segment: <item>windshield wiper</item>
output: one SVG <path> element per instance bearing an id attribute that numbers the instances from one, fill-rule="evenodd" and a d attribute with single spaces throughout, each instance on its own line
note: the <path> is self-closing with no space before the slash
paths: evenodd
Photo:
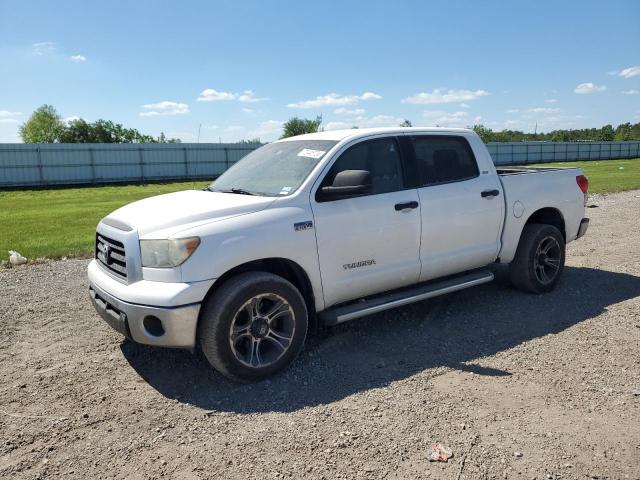
<path id="1" fill-rule="evenodd" d="M 240 188 L 232 188 L 230 189 L 219 190 L 213 189 L 209 189 L 210 191 L 226 193 L 240 194 L 245 195 L 255 195 L 257 194 Z"/>

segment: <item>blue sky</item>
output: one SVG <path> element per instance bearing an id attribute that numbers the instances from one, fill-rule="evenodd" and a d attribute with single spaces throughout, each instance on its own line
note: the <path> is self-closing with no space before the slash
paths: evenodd
<path id="1" fill-rule="evenodd" d="M 640 121 L 640 3 L 636 1 L 399 1 L 211 1 L 207 2 L 117 1 L 0 1 L 0 142 L 19 142 L 18 127 L 41 103 L 53 104 L 64 118 L 109 119 L 157 136 L 161 131 L 187 142 L 196 141 L 200 127 L 200 142 L 260 137 L 265 142 L 279 137 L 282 122 L 293 116 L 313 117 L 322 113 L 326 129 L 396 125 L 405 118 L 417 125 L 465 126 L 480 122 L 494 129 L 550 130 L 556 128 L 579 128 Z"/>

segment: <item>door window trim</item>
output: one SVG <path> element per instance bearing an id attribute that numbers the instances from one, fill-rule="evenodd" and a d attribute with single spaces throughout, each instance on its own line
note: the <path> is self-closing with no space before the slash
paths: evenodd
<path id="1" fill-rule="evenodd" d="M 414 189 L 417 187 L 409 185 L 406 172 L 408 171 L 407 162 L 411 161 L 406 148 L 401 144 L 399 135 L 389 135 L 380 137 L 368 138 L 364 138 L 348 146 L 337 155 L 331 162 L 318 185 L 314 195 L 316 202 L 321 203 L 340 201 L 355 198 L 387 194 Z M 372 142 L 390 139 L 395 142 L 396 147 L 400 161 L 401 179 L 401 189 L 382 193 L 370 193 L 360 194 L 331 199 L 323 198 L 321 191 L 323 186 L 327 186 L 325 183 L 333 167 L 347 152 L 356 147 L 368 142 Z M 415 156 L 413 161 L 415 162 Z"/>
<path id="2" fill-rule="evenodd" d="M 426 188 L 454 183 L 458 183 L 472 180 L 480 176 L 480 168 L 476 157 L 467 139 L 463 136 L 451 135 L 438 135 L 419 134 L 415 135 L 407 135 L 409 145 L 407 149 L 410 154 L 419 174 L 419 179 L 415 188 Z M 413 143 L 415 139 L 424 139 L 422 138 L 441 140 L 453 140 L 461 142 L 464 148 L 468 153 L 470 157 L 474 162 L 476 170 L 476 175 L 441 182 L 427 183 L 428 178 L 424 163 L 418 160 Z"/>

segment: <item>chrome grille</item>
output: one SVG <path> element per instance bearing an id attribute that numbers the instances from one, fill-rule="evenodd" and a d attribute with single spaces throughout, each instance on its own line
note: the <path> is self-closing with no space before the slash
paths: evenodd
<path id="1" fill-rule="evenodd" d="M 101 264 L 118 277 L 127 280 L 127 268 L 124 244 L 121 242 L 104 236 L 100 234 L 96 234 L 96 244 L 95 257 Z"/>

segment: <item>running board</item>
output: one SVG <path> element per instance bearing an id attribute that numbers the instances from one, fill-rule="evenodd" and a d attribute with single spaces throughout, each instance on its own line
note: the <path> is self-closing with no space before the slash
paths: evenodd
<path id="1" fill-rule="evenodd" d="M 326 326 L 336 325 L 347 321 L 405 305 L 467 288 L 492 281 L 495 276 L 489 271 L 478 271 L 471 273 L 465 274 L 443 280 L 436 280 L 398 291 L 398 290 L 366 299 L 328 309 L 318 314 L 321 320 Z"/>

